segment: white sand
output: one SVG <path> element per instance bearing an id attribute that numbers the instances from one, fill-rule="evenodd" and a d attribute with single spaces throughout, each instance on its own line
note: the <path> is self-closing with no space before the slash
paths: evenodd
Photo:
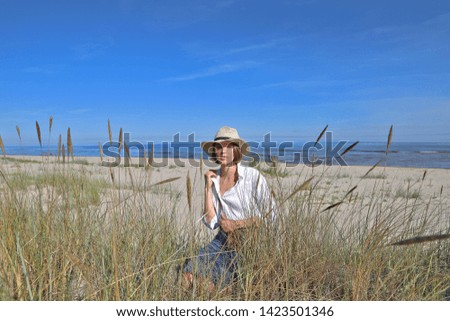
<path id="1" fill-rule="evenodd" d="M 420 211 L 428 211 L 432 213 L 440 212 L 439 225 L 444 228 L 448 228 L 449 224 L 450 202 L 450 169 L 427 169 L 384 167 L 376 167 L 367 177 L 361 178 L 371 168 L 364 166 L 321 166 L 313 169 L 302 165 L 290 168 L 280 165 L 279 171 L 283 174 L 278 178 L 273 175 L 265 174 L 267 181 L 280 201 L 286 198 L 296 187 L 314 174 L 314 179 L 312 183 L 320 196 L 317 200 L 317 209 L 321 210 L 340 201 L 345 200 L 342 205 L 334 209 L 336 215 L 342 215 L 342 219 L 348 219 L 344 214 L 357 202 L 360 209 L 372 206 L 374 202 L 391 206 L 404 206 L 406 211 L 409 206 L 421 207 Z M 110 168 L 101 166 L 99 157 L 75 157 L 76 164 L 59 164 L 55 162 L 55 158 L 45 159 L 46 164 L 15 162 L 4 160 L 0 161 L 0 169 L 7 175 L 19 171 L 24 171 L 32 175 L 55 169 L 60 170 L 71 167 L 84 172 L 92 178 L 100 178 L 111 183 L 111 171 L 114 175 L 116 186 L 119 185 L 125 200 L 127 195 L 132 195 L 131 189 L 140 190 L 141 196 L 153 202 L 164 210 L 175 213 L 181 220 L 185 217 L 189 221 L 198 220 L 202 213 L 203 192 L 204 180 L 199 168 L 188 164 L 188 160 L 184 160 L 186 165 L 182 167 L 174 165 L 174 161 L 170 160 L 168 166 L 148 169 L 134 167 L 126 168 Z M 188 174 L 193 187 L 193 206 L 190 214 L 187 203 L 186 180 Z M 150 186 L 156 183 L 167 179 L 181 177 L 173 182 L 154 187 Z M 43 157 L 14 157 L 20 160 L 42 161 Z M 357 186 L 350 196 L 344 197 L 353 186 Z M 139 160 L 133 159 L 132 164 L 137 165 Z M 203 173 L 208 169 L 203 166 Z M 262 168 L 269 168 L 264 164 Z"/>

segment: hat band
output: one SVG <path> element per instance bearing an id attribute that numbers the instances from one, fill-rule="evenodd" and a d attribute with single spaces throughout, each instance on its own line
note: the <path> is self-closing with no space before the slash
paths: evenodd
<path id="1" fill-rule="evenodd" d="M 227 140 L 231 139 L 231 137 L 227 137 L 223 136 L 224 137 L 217 137 L 213 140 L 215 141 L 220 140 Z"/>

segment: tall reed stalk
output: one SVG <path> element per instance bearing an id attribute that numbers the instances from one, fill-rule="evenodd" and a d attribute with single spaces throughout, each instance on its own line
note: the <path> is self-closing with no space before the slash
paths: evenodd
<path id="1" fill-rule="evenodd" d="M 4 146 L 3 140 L 0 134 L 0 148 L 2 152 L 3 157 L 6 157 L 5 147 Z"/>

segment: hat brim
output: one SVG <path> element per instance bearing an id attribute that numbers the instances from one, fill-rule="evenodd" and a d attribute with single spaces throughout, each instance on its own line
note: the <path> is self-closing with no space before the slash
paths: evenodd
<path id="1" fill-rule="evenodd" d="M 214 151 L 214 149 L 213 145 L 216 143 L 227 141 L 237 144 L 240 148 L 243 155 L 248 155 L 250 151 L 249 146 L 246 142 L 240 139 L 219 139 L 221 140 L 210 141 L 201 143 L 201 146 L 204 152 L 205 152 L 211 157 Z"/>

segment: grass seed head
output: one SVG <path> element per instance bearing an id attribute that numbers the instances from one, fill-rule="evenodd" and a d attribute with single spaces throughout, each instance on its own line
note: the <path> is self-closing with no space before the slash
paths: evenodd
<path id="1" fill-rule="evenodd" d="M 319 135 L 314 144 L 314 148 L 317 144 L 321 139 L 325 133 L 328 127 L 328 125 L 325 126 L 325 127 Z"/>
<path id="2" fill-rule="evenodd" d="M 386 149 L 386 155 L 387 155 L 390 149 L 391 144 L 392 140 L 393 130 L 393 125 L 391 125 L 388 136 L 387 144 Z"/>
<path id="3" fill-rule="evenodd" d="M 20 128 L 17 124 L 16 126 L 16 131 L 18 135 L 20 141 L 21 143 L 21 133 Z"/>
<path id="4" fill-rule="evenodd" d="M 352 144 L 344 150 L 344 152 L 340 155 L 343 156 L 352 150 L 359 142 L 360 141 L 356 141 L 356 142 Z"/>
<path id="5" fill-rule="evenodd" d="M 41 148 L 42 148 L 41 132 L 40 127 L 38 121 L 36 121 L 36 129 L 39 143 Z"/>
<path id="6" fill-rule="evenodd" d="M 51 133 L 53 122 L 53 118 L 54 117 L 50 116 L 49 121 L 49 133 Z"/>
<path id="7" fill-rule="evenodd" d="M 71 154 L 73 160 L 74 155 L 73 148 L 73 147 L 70 128 L 69 126 L 67 133 L 67 152 L 68 158 Z"/>

